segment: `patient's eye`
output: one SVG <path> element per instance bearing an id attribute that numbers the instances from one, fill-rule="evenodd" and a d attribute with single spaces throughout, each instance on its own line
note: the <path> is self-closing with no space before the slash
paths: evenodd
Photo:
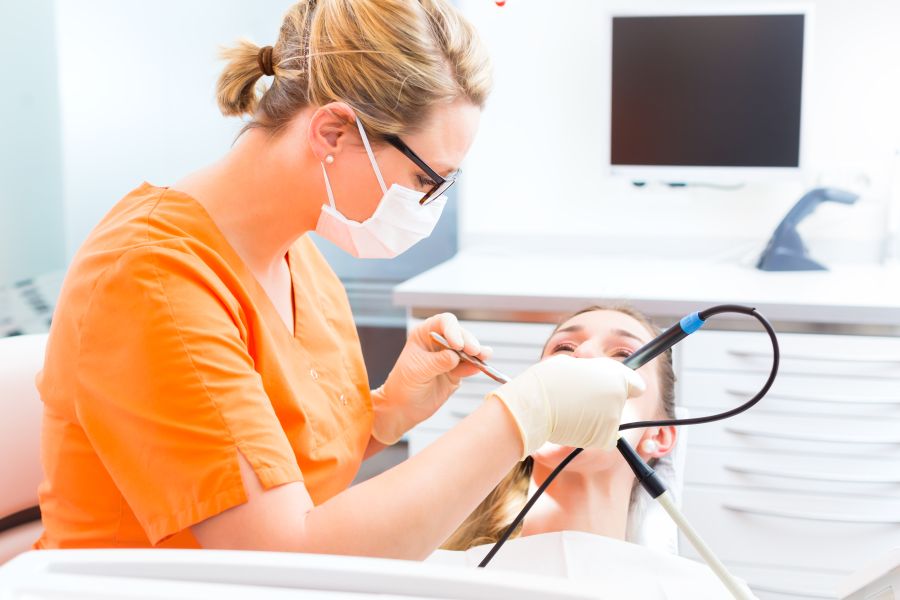
<path id="1" fill-rule="evenodd" d="M 630 349 L 624 348 L 620 348 L 613 351 L 610 355 L 611 357 L 618 358 L 626 359 L 634 353 Z"/>
<path id="2" fill-rule="evenodd" d="M 573 352 L 576 350 L 576 346 L 572 343 L 565 342 L 556 345 L 551 352 L 554 354 L 560 352 Z"/>

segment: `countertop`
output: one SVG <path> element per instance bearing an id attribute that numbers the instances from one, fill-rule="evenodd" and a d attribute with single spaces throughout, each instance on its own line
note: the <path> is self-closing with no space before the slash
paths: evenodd
<path id="1" fill-rule="evenodd" d="M 763 272 L 734 261 L 644 258 L 630 259 L 540 251 L 536 248 L 516 254 L 502 254 L 480 251 L 463 251 L 455 257 L 395 287 L 394 304 L 406 307 L 418 317 L 438 310 L 470 314 L 470 318 L 506 320 L 554 321 L 561 315 L 597 302 L 625 301 L 649 315 L 678 317 L 714 304 L 733 303 L 753 305 L 774 322 L 813 324 L 861 329 L 868 327 L 895 334 L 900 333 L 900 266 L 848 265 L 817 272 Z"/>

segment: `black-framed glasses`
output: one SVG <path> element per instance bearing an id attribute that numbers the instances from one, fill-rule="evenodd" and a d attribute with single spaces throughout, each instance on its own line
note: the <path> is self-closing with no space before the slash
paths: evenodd
<path id="1" fill-rule="evenodd" d="M 438 198 L 452 186 L 456 181 L 461 171 L 458 169 L 445 178 L 440 175 L 429 166 L 410 148 L 397 136 L 386 136 L 386 141 L 397 149 L 424 171 L 429 178 L 434 182 L 433 186 L 427 191 L 419 201 L 420 206 L 424 206 Z"/>

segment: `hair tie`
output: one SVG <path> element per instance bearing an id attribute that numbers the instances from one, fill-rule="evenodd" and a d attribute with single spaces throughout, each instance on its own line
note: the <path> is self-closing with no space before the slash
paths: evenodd
<path id="1" fill-rule="evenodd" d="M 273 51 L 273 46 L 265 46 L 260 49 L 257 57 L 257 61 L 260 69 L 265 76 L 273 76 L 275 73 L 272 63 Z"/>

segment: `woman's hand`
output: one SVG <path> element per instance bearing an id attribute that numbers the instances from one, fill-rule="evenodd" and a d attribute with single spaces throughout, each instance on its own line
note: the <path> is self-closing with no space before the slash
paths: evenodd
<path id="1" fill-rule="evenodd" d="M 611 449 L 615 446 L 625 400 L 641 395 L 647 387 L 641 377 L 621 362 L 607 357 L 577 358 L 563 354 L 558 354 L 531 366 L 518 376 L 489 394 L 498 398 L 505 404 L 517 426 L 523 443 L 522 459 L 533 453 L 547 441 L 581 448 L 592 447 Z"/>
<path id="2" fill-rule="evenodd" d="M 406 431 L 435 413 L 459 386 L 461 379 L 479 372 L 477 368 L 467 363 L 460 364 L 459 356 L 453 351 L 440 348 L 431 338 L 429 334 L 435 332 L 443 336 L 453 348 L 484 360 L 491 356 L 491 349 L 481 345 L 473 335 L 461 327 L 455 316 L 449 313 L 443 313 L 429 318 L 412 330 L 398 359 L 383 385 L 371 394 L 375 413 L 373 436 L 379 442 L 389 445 L 395 443 Z"/>

